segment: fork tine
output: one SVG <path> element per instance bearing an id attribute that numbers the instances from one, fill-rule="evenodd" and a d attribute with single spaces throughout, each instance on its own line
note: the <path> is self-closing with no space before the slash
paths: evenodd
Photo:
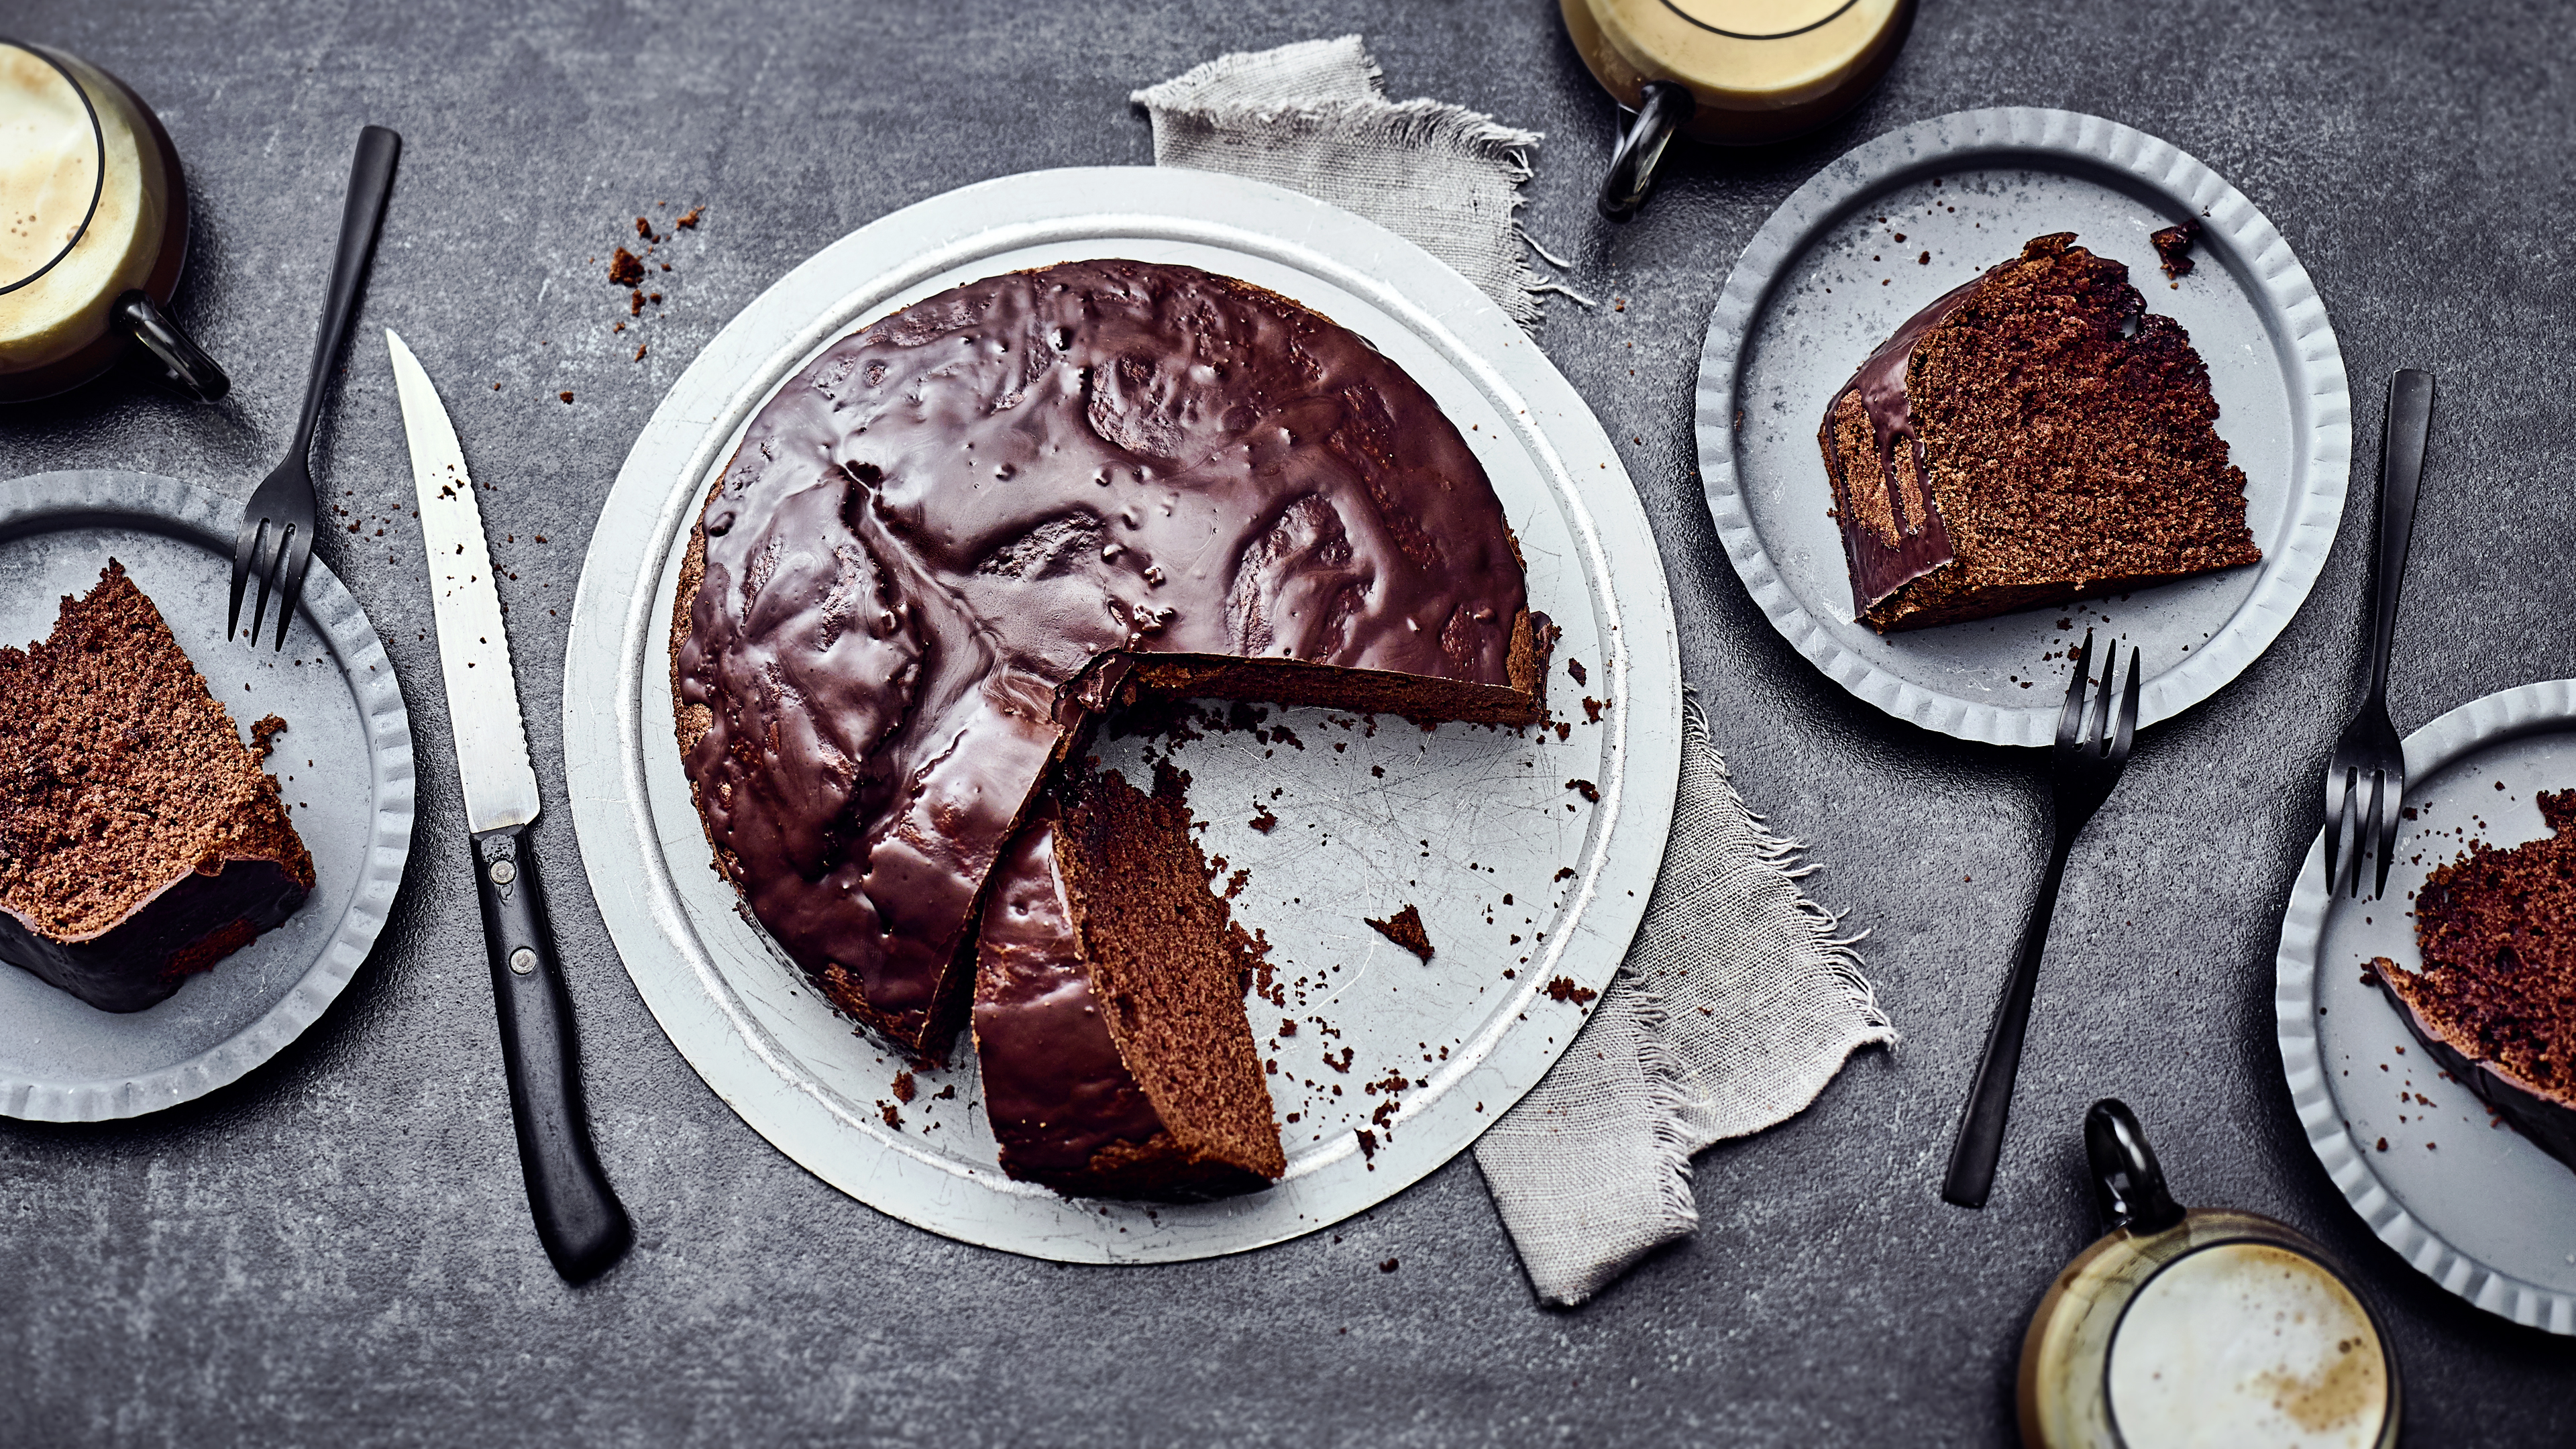
<path id="1" fill-rule="evenodd" d="M 2099 757 L 2104 754 L 2109 742 L 2109 726 L 2111 702 L 2116 688 L 2119 644 L 2114 640 L 2108 645 L 2101 687 L 2092 707 L 2093 724 L 2082 735 L 2082 745 L 2087 755 Z"/>
<path id="2" fill-rule="evenodd" d="M 2379 836 L 2380 848 L 2374 893 L 2374 898 L 2384 896 L 2400 826 L 2404 788 L 2402 769 L 2391 782 L 2381 811 Z"/>
<path id="3" fill-rule="evenodd" d="M 2056 735 L 2056 744 L 2059 749 L 2070 748 L 2076 744 L 2081 722 L 2093 643 L 2092 632 L 2088 629 L 2066 692 Z"/>
<path id="4" fill-rule="evenodd" d="M 2130 656 L 2130 665 L 2109 757 L 2115 763 L 2124 762 L 2132 746 L 2137 725 L 2140 697 L 2140 667 L 2141 651 L 2133 646 Z M 2110 679 L 2106 676 L 2106 696 Z"/>
<path id="5" fill-rule="evenodd" d="M 2325 891 L 2329 900 L 2339 891 L 2342 875 L 2341 847 L 2349 804 L 2355 786 L 2354 771 L 2331 765 L 2326 775 L 2325 842 Z"/>
<path id="6" fill-rule="evenodd" d="M 237 532 L 235 555 L 230 585 L 227 632 L 227 640 L 237 636 L 239 627 L 239 612 L 253 557 L 266 527 L 266 518 L 253 519 L 246 517 Z"/>
<path id="7" fill-rule="evenodd" d="M 2379 837 L 2378 825 L 2386 783 L 2385 771 L 2373 770 L 2370 775 L 2368 809 L 2357 821 L 2353 849 L 2352 896 L 2357 899 L 2363 896 L 2363 862 L 2366 855 L 2380 857 L 2384 871 L 2385 846 Z"/>
<path id="8" fill-rule="evenodd" d="M 311 544 L 309 531 L 289 525 L 283 538 L 279 566 L 279 606 L 273 648 L 281 650 L 292 619 L 298 607 L 310 558 Z"/>
<path id="9" fill-rule="evenodd" d="M 2344 799 L 2352 790 L 2352 772 L 2338 766 L 2326 766 L 2326 897 L 2334 897 L 2334 882 L 2342 877 L 2342 852 L 2338 849 L 2344 842 Z"/>
<path id="10" fill-rule="evenodd" d="M 281 527 L 272 532 L 267 522 L 263 520 L 259 546 L 254 554 L 253 567 L 258 583 L 253 615 L 249 628 L 254 644 L 260 632 L 275 578 L 277 560 L 283 549 L 285 530 Z"/>

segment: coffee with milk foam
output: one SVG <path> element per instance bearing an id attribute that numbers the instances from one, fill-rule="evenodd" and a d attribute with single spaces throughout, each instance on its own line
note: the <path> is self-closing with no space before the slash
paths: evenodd
<path id="1" fill-rule="evenodd" d="M 2108 1385 L 2111 1414 L 2128 1449 L 2226 1449 L 2255 1444 L 2299 1449 L 2368 1449 L 2381 1433 L 2390 1397 L 2387 1363 L 2377 1334 L 2363 1306 L 2339 1279 L 2307 1256 L 2269 1243 L 2228 1242 L 2193 1251 L 2167 1265 L 2139 1290 L 2118 1325 L 2109 1354 Z"/>

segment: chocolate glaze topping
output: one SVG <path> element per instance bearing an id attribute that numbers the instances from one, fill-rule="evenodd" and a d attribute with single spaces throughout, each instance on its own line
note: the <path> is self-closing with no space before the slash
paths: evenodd
<path id="1" fill-rule="evenodd" d="M 1054 759 L 1137 656 L 1216 656 L 1411 674 L 1524 690 L 1512 667 L 1529 635 L 1522 570 L 1491 486 L 1458 433 L 1419 386 L 1362 339 L 1282 297 L 1192 268 L 1094 260 L 986 279 L 929 298 L 833 346 L 762 409 L 705 505 L 675 623 L 674 690 L 684 762 L 717 857 L 758 918 L 831 999 L 910 1049 L 937 1056 L 958 1024 L 974 913 L 992 866 Z"/>
<path id="2" fill-rule="evenodd" d="M 1917 341 L 1961 307 L 1992 270 L 1938 298 L 1899 327 L 1890 339 L 1869 355 L 1827 408 L 1822 431 L 1825 451 L 1831 457 L 1833 417 L 1845 396 L 1856 396 L 1871 426 L 1880 465 L 1878 478 L 1864 481 L 1845 468 L 1835 478 L 1836 510 L 1854 586 L 1855 614 L 1863 614 L 1905 585 L 1955 557 L 1942 514 L 1928 485 L 1922 445 L 1911 418 L 1907 387 L 1909 366 Z M 1870 525 L 1867 512 L 1854 506 L 1852 491 L 1871 482 L 1884 489 L 1886 516 L 1894 521 L 1897 536 L 1889 538 Z M 1895 457 L 1900 437 L 1909 443 L 1911 469 L 1900 476 Z"/>

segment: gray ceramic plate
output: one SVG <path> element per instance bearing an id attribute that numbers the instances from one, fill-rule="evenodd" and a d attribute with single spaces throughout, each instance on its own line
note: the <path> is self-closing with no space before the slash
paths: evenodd
<path id="1" fill-rule="evenodd" d="M 1545 1074 L 1623 958 L 1662 859 L 1679 760 L 1678 650 L 1665 578 L 1638 499 L 1601 427 L 1576 393 L 1509 319 L 1457 274 L 1391 232 L 1306 197 L 1226 175 L 1150 168 L 1081 168 L 1005 177 L 917 203 L 835 242 L 756 299 L 692 362 L 636 443 L 609 498 L 585 565 L 569 643 L 565 706 L 570 791 L 590 880 L 631 977 L 666 1032 L 713 1089 L 781 1150 L 851 1196 L 904 1220 L 973 1243 L 1070 1261 L 1169 1261 L 1237 1251 L 1316 1230 L 1379 1202 L 1453 1157 Z M 1100 256 L 1189 263 L 1277 290 L 1360 332 L 1426 387 L 1480 455 L 1524 549 L 1533 603 L 1562 626 L 1550 696 L 1567 732 L 1452 726 L 1434 732 L 1317 709 L 1282 712 L 1287 734 L 1218 733 L 1181 747 L 1206 850 L 1246 875 L 1236 915 L 1267 934 L 1285 1003 L 1258 1007 L 1290 1168 L 1274 1188 L 1221 1203 L 1179 1207 L 1070 1201 L 1000 1173 L 971 1057 L 895 1089 L 899 1063 L 812 996 L 714 872 L 672 737 L 667 625 L 688 523 L 742 429 L 773 390 L 848 330 L 954 284 L 1047 262 Z M 1420 962 L 1362 924 L 1412 904 L 1438 951 Z M 1132 769 L 1142 742 L 1128 739 L 1102 753 Z"/>
<path id="2" fill-rule="evenodd" d="M 2365 964 L 2382 956 L 2414 969 L 2420 966 L 2409 902 L 2433 869 L 2458 857 L 2472 838 L 2505 847 L 2549 834 L 2533 799 L 2537 792 L 2576 788 L 2576 680 L 2557 680 L 2492 694 L 2441 716 L 2406 739 L 2407 805 L 2417 813 L 2403 828 L 2385 896 L 2375 902 L 2325 896 L 2322 835 L 2313 844 L 2286 911 L 2277 963 L 2275 1022 L 2287 1081 L 2310 1146 L 2349 1201 L 2382 1240 L 2428 1277 L 2485 1310 L 2559 1334 L 2576 1334 L 2576 1173 L 2506 1126 L 2430 1059 L 2381 992 L 2361 979 Z"/>
<path id="3" fill-rule="evenodd" d="M 414 807 L 412 751 L 406 711 L 379 637 L 340 581 L 317 558 L 283 653 L 223 638 L 237 499 L 167 477 L 94 469 L 35 475 L 0 484 L 0 643 L 20 645 L 50 633 L 61 595 L 89 591 L 112 555 L 161 611 L 181 646 L 241 727 L 272 711 L 289 722 L 269 757 L 315 865 L 317 888 L 295 915 L 152 1008 L 128 1015 L 102 1012 L 16 967 L 0 967 L 0 1114 L 33 1120 L 82 1121 L 135 1116 L 191 1100 L 237 1079 L 284 1048 L 331 1005 L 370 950 L 389 911 L 409 850 Z"/>
<path id="4" fill-rule="evenodd" d="M 2313 285 L 2277 230 L 2244 196 L 2194 158 L 2160 140 L 2104 119 L 2051 109 L 1961 111 L 1870 140 L 1825 168 L 1783 203 L 1744 250 L 1713 313 L 1699 377 L 1697 432 L 1705 494 L 1719 533 L 1749 592 L 1792 646 L 1859 698 L 1927 728 L 1990 743 L 2044 745 L 2053 733 L 2065 644 L 2089 626 L 2144 650 L 2141 723 L 2153 724 L 2202 701 L 2238 674 L 2274 640 L 2311 589 L 2340 521 L 2350 460 L 2350 409 L 2339 349 Z M 1883 637 L 1854 620 L 1850 582 L 1815 434 L 1829 400 L 1869 352 L 1930 300 L 2017 253 L 2028 238 L 2060 230 L 2127 267 L 2151 310 L 2180 320 L 2210 368 L 2221 433 L 2248 478 L 2249 522 L 2266 558 L 2260 565 L 2074 605 Z M 2195 272 L 2169 287 L 2148 241 L 2149 232 L 2195 216 L 2206 226 Z"/>

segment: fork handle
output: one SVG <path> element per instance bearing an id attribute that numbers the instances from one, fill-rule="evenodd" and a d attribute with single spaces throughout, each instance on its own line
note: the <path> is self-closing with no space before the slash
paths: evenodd
<path id="1" fill-rule="evenodd" d="M 2409 550 L 2428 438 L 2435 383 L 2432 373 L 2404 368 L 2392 376 L 2384 418 L 2371 654 L 2370 695 L 2384 702 L 2400 591 Z"/>
<path id="2" fill-rule="evenodd" d="M 395 131 L 371 124 L 363 128 L 356 151 L 335 260 L 310 377 L 293 446 L 293 456 L 303 457 L 313 442 L 332 365 L 343 348 L 376 241 L 379 223 L 388 199 L 402 140 Z"/>
<path id="3" fill-rule="evenodd" d="M 1997 1167 L 2040 966 L 2062 880 L 2076 833 L 2061 824 L 2038 895 L 2024 929 L 2016 961 L 1988 1035 L 1984 1053 L 1959 1123 L 1942 1192 L 1945 1202 L 1980 1210 L 1988 1198 Z"/>

